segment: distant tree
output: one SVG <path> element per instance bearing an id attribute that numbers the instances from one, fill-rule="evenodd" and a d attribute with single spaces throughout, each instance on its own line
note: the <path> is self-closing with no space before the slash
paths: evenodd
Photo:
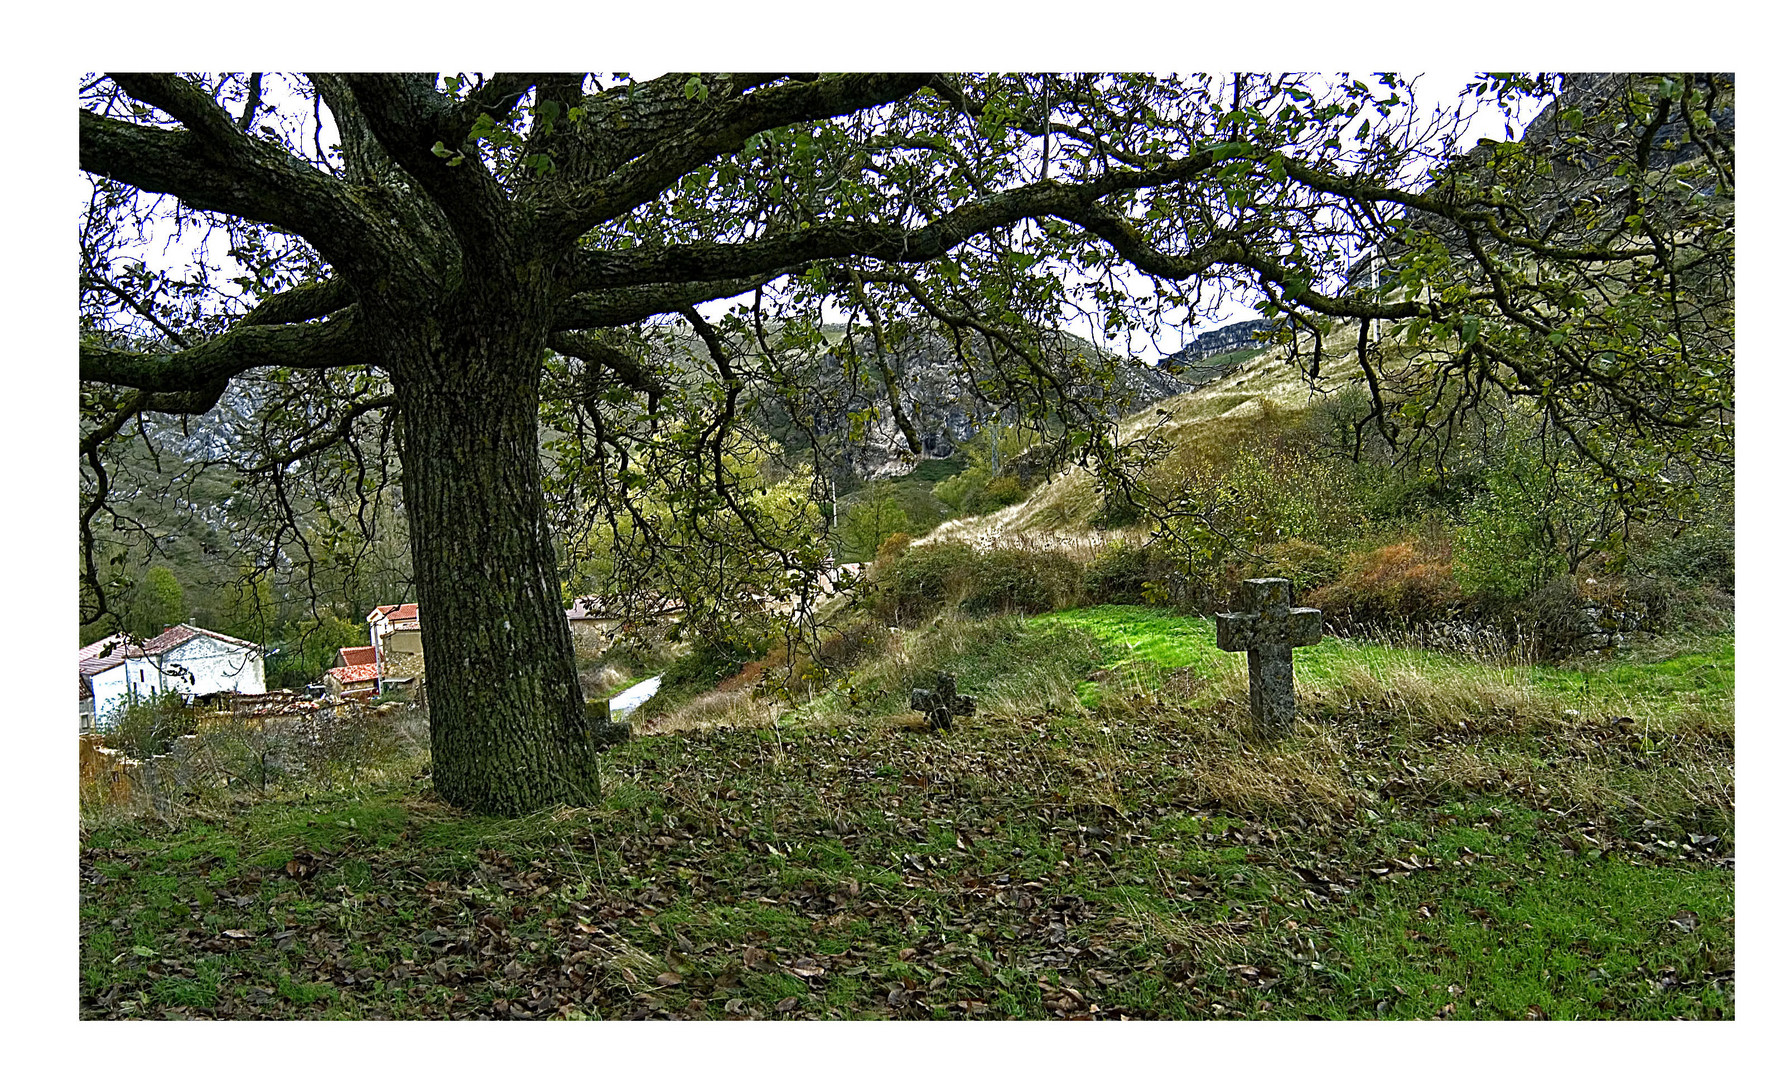
<path id="1" fill-rule="evenodd" d="M 150 638 L 170 626 L 187 620 L 187 610 L 182 586 L 171 569 L 159 565 L 151 568 L 137 587 L 131 629 L 140 636 Z"/>
<path id="2" fill-rule="evenodd" d="M 841 535 L 846 551 L 854 553 L 863 558 L 872 558 L 886 539 L 897 533 L 907 532 L 910 527 L 909 517 L 892 494 L 881 494 L 859 503 L 846 512 L 841 525 Z"/>
<path id="3" fill-rule="evenodd" d="M 800 359 L 824 358 L 882 380 L 895 421 L 912 442 L 887 344 L 914 320 L 942 329 L 976 392 L 1023 416 L 1053 415 L 1070 433 L 1059 445 L 1099 469 L 1126 476 L 1132 449 L 1111 439 L 1106 407 L 1079 392 L 1112 370 L 1098 358 L 1051 356 L 1041 345 L 1072 309 L 1092 311 L 1112 333 L 1152 329 L 1172 309 L 1206 310 L 1236 288 L 1281 320 L 1309 377 L 1320 376 L 1320 335 L 1342 320 L 1395 327 L 1397 353 L 1366 351 L 1375 427 L 1406 445 L 1441 441 L 1449 417 L 1485 393 L 1527 397 L 1631 499 L 1655 495 L 1668 457 L 1729 453 L 1733 147 L 1715 120 L 1734 90 L 1724 77 L 1629 77 L 1558 115 L 1557 144 L 1595 169 L 1567 172 L 1513 143 L 1463 155 L 1467 104 L 1414 110 L 1404 77 L 675 73 L 647 81 L 576 73 L 238 75 L 111 74 L 82 80 L 79 162 L 94 182 L 81 235 L 84 619 L 103 619 L 112 603 L 97 528 L 116 497 L 106 455 L 138 416 L 203 414 L 232 387 L 258 420 L 223 450 L 291 559 L 314 562 L 295 517 L 318 500 L 365 501 L 399 481 L 429 663 L 434 788 L 454 806 L 512 814 L 595 796 L 597 737 L 582 710 L 541 463 L 579 457 L 578 502 L 641 535 L 654 527 L 632 505 L 653 467 L 681 461 L 706 494 L 681 499 L 663 544 L 691 554 L 715 540 L 702 523 L 724 507 L 751 544 L 772 548 L 723 459 L 756 398 L 801 396 Z M 133 244 L 189 231 L 227 238 L 236 281 L 213 280 L 208 243 L 185 271 L 146 266 Z M 1475 97 L 1553 97 L 1554 78 L 1481 79 Z M 1381 251 L 1392 269 L 1375 289 L 1348 283 L 1358 250 Z M 871 332 L 836 341 L 821 325 L 838 308 Z M 712 322 L 695 305 L 733 296 L 748 302 Z M 816 575 L 810 560 L 769 553 L 784 574 Z M 541 439 L 541 409 L 557 402 L 559 441 Z M 400 476 L 374 450 L 394 441 Z M 1401 365 L 1423 348 L 1436 363 Z"/>

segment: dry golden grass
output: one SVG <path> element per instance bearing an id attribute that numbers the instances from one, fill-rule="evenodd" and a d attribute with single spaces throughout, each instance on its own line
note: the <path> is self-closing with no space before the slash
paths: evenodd
<path id="1" fill-rule="evenodd" d="M 1120 420 L 1116 436 L 1125 445 L 1149 440 L 1167 449 L 1167 461 L 1201 459 L 1222 454 L 1259 428 L 1292 424 L 1323 396 L 1310 390 L 1284 348 L 1276 347 L 1264 352 L 1222 378 L 1198 390 L 1167 399 Z M 1102 505 L 1094 477 L 1083 469 L 1073 465 L 1045 481 L 1023 502 L 987 514 L 949 519 L 915 544 L 960 540 L 983 547 L 1009 542 L 1018 537 L 1064 547 L 1091 541 L 1096 535 L 1088 523 Z M 1324 341 L 1322 388 L 1330 391 L 1362 376 L 1355 357 L 1356 329 L 1340 328 Z"/>
<path id="2" fill-rule="evenodd" d="M 736 728 L 742 729 L 771 726 L 786 709 L 784 704 L 765 696 L 757 696 L 751 687 L 726 690 L 714 690 L 698 696 L 670 712 L 640 721 L 634 731 L 648 735 Z"/>

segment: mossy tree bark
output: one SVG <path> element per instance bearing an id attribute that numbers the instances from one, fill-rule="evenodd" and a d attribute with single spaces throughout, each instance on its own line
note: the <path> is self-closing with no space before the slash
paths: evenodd
<path id="1" fill-rule="evenodd" d="M 538 383 L 547 327 L 533 304 L 466 301 L 428 323 L 424 334 L 402 334 L 392 379 L 404 423 L 403 483 L 428 671 L 434 786 L 453 805 L 490 813 L 521 814 L 559 803 L 588 804 L 597 794 L 596 754 L 601 741 L 586 719 L 544 506 L 538 448 Z"/>

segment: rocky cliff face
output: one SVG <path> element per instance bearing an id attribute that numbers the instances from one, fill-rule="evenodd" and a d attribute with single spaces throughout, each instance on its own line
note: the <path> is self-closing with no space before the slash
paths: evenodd
<path id="1" fill-rule="evenodd" d="M 1649 77 L 1628 73 L 1564 73 L 1557 94 L 1526 127 L 1518 142 L 1551 164 L 1541 188 L 1520 192 L 1531 201 L 1528 211 L 1544 232 L 1583 201 L 1603 199 L 1623 186 L 1605 155 L 1605 143 L 1623 143 L 1619 150 L 1629 159 L 1636 133 L 1611 105 L 1632 83 Z M 1714 129 L 1699 132 L 1700 139 L 1733 143 L 1735 130 L 1735 86 L 1733 73 L 1701 73 L 1696 76 L 1698 92 L 1710 100 L 1707 111 Z M 1649 142 L 1649 161 L 1651 169 L 1670 169 L 1704 155 L 1684 121 L 1677 119 L 1658 127 Z M 1376 253 L 1362 257 L 1349 269 L 1347 292 L 1371 284 L 1371 267 L 1384 282 L 1404 248 L 1391 241 Z M 1455 158 L 1453 167 L 1461 171 L 1491 167 L 1496 140 L 1484 139 Z M 1408 219 L 1450 240 L 1459 255 L 1466 249 L 1448 224 L 1414 212 Z M 1577 109 L 1588 122 L 1580 131 L 1563 121 L 1566 114 Z M 1708 187 L 1701 194 L 1713 195 Z"/>
<path id="2" fill-rule="evenodd" d="M 875 377 L 855 376 L 855 393 L 835 395 L 806 415 L 824 433 L 848 431 L 852 414 L 871 407 L 879 414 L 842 453 L 843 463 L 858 478 L 869 480 L 906 475 L 924 458 L 948 458 L 985 423 L 1002 415 L 1006 419 L 1034 396 L 1027 372 L 1000 372 L 990 356 L 970 352 L 964 364 L 951 339 L 936 331 L 917 331 L 891 350 L 889 361 L 905 409 L 921 439 L 923 457 L 912 454 Z M 1254 320 L 1206 332 L 1157 365 L 1108 352 L 1083 339 L 1064 334 L 1044 351 L 1044 363 L 1078 401 L 1093 403 L 1111 419 L 1203 385 L 1230 368 L 1221 358 L 1254 348 L 1254 331 L 1271 328 L 1268 320 Z M 828 360 L 831 391 L 849 380 L 839 361 Z"/>
<path id="3" fill-rule="evenodd" d="M 1186 390 L 1199 387 L 1221 377 L 1261 347 L 1257 336 L 1273 332 L 1277 321 L 1269 319 L 1256 319 L 1231 324 L 1200 334 L 1182 349 L 1164 358 L 1158 367 L 1171 374 Z"/>

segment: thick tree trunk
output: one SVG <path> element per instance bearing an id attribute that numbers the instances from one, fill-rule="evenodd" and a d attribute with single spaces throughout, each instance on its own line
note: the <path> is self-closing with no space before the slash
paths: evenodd
<path id="1" fill-rule="evenodd" d="M 403 486 L 420 605 L 436 792 L 456 807 L 488 813 L 521 814 L 560 803 L 589 804 L 599 792 L 595 760 L 608 732 L 585 716 L 544 508 L 538 448 L 538 395 L 545 331 L 542 318 L 461 309 L 413 338 L 406 334 L 392 372 L 402 417 Z"/>

